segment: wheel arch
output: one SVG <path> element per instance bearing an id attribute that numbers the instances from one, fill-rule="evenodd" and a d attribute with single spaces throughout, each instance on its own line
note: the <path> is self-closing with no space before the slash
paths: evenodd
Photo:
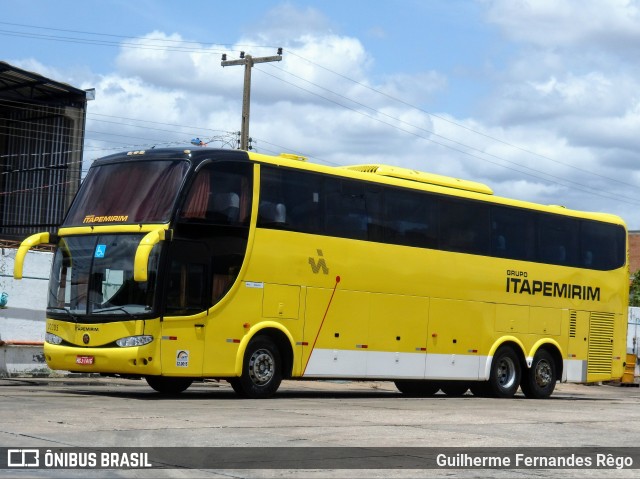
<path id="1" fill-rule="evenodd" d="M 534 356 L 540 350 L 544 350 L 551 354 L 555 364 L 556 370 L 556 375 L 559 379 L 563 377 L 563 366 L 564 366 L 562 349 L 558 343 L 552 339 L 546 338 L 547 339 L 542 339 L 535 343 L 531 349 L 526 359 L 527 368 L 531 367 Z"/>
<path id="2" fill-rule="evenodd" d="M 523 343 L 517 338 L 513 336 L 500 337 L 497 341 L 496 340 L 490 349 L 484 367 L 484 376 L 479 378 L 481 380 L 488 380 L 490 376 L 493 359 L 499 348 L 507 346 L 511 347 L 518 357 L 522 371 L 527 367 L 527 361 L 524 354 L 525 349 Z"/>
<path id="3" fill-rule="evenodd" d="M 248 332 L 242 339 L 236 354 L 235 370 L 236 376 L 242 375 L 242 370 L 245 352 L 250 342 L 257 337 L 263 336 L 271 339 L 279 350 L 282 363 L 282 374 L 284 378 L 289 378 L 293 375 L 294 355 L 294 341 L 289 331 L 280 324 L 276 322 L 267 321 L 257 324 L 251 328 Z"/>

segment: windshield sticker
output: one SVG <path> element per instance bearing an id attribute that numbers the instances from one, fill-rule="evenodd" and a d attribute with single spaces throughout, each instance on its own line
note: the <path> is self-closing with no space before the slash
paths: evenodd
<path id="1" fill-rule="evenodd" d="M 105 257 L 106 249 L 106 245 L 102 244 L 98 244 L 96 247 L 94 257 L 97 258 L 103 258 Z"/>
<path id="2" fill-rule="evenodd" d="M 128 219 L 128 215 L 114 215 L 104 216 L 88 215 L 84 217 L 83 223 L 95 223 L 118 222 L 126 222 Z"/>
<path id="3" fill-rule="evenodd" d="M 189 359 L 189 351 L 183 350 L 179 350 L 177 351 L 176 360 L 176 366 L 179 367 L 188 367 Z"/>

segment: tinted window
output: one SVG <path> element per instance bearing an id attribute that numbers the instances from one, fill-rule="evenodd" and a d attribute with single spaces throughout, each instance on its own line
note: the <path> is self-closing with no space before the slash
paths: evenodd
<path id="1" fill-rule="evenodd" d="M 569 218 L 553 215 L 540 215 L 538 226 L 538 260 L 542 262 L 561 265 L 578 265 L 578 231 L 579 223 L 577 219 Z"/>
<path id="2" fill-rule="evenodd" d="M 388 189 L 384 196 L 384 241 L 395 244 L 431 248 L 438 247 L 438 230 L 437 199 L 432 195 L 408 190 Z"/>
<path id="3" fill-rule="evenodd" d="M 626 256 L 626 232 L 621 226 L 536 212 L 520 208 L 498 205 L 360 181 L 271 167 L 263 165 L 261 171 L 261 195 L 258 226 L 269 228 L 284 228 L 295 231 L 417 247 L 440 249 L 453 252 L 487 255 L 502 258 L 605 270 L 615 269 L 624 265 Z"/>
<path id="4" fill-rule="evenodd" d="M 210 254 L 208 248 L 203 243 L 182 241 L 172 241 L 170 248 L 170 263 L 167 278 L 165 301 L 167 315 L 193 315 L 207 308 L 209 296 L 208 291 L 208 265 Z"/>
<path id="5" fill-rule="evenodd" d="M 258 215 L 258 227 L 283 228 L 306 233 L 322 233 L 322 227 L 321 202 L 324 198 L 323 189 L 323 176 L 301 172 L 263 167 L 261 171 L 261 194 Z"/>
<path id="6" fill-rule="evenodd" d="M 367 210 L 365 196 L 365 184 L 360 182 L 358 183 L 340 179 L 332 178 L 326 182 L 326 221 L 325 226 L 327 234 L 331 235 L 364 240 L 368 239 L 368 223 Z"/>
<path id="7" fill-rule="evenodd" d="M 205 165 L 198 173 L 189 187 L 187 196 L 181 211 L 180 221 L 191 221 L 227 225 L 248 225 L 250 217 L 252 190 L 252 168 L 249 164 L 226 162 L 216 162 Z"/>
<path id="8" fill-rule="evenodd" d="M 583 221 L 581 226 L 580 237 L 580 251 L 579 266 L 587 268 L 602 270 L 614 269 L 624 265 L 626 256 L 626 237 L 625 230 L 621 226 L 589 221 Z"/>
<path id="9" fill-rule="evenodd" d="M 532 261 L 535 257 L 535 215 L 528 211 L 519 209 L 499 206 L 491 206 L 491 256 Z"/>
<path id="10" fill-rule="evenodd" d="M 443 198 L 440 202 L 440 243 L 441 249 L 458 252 L 478 254 L 489 254 L 490 247 L 490 234 L 489 205 L 481 202 L 461 201 Z"/>

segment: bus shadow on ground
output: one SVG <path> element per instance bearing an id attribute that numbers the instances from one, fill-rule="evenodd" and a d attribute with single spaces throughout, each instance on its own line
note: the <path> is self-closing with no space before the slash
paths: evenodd
<path id="1" fill-rule="evenodd" d="M 576 394 L 566 394 L 560 393 L 543 400 L 532 400 L 519 393 L 511 399 L 503 399 L 478 396 L 468 393 L 461 396 L 451 397 L 441 393 L 428 397 L 408 396 L 395 391 L 378 389 L 364 390 L 341 390 L 337 391 L 313 390 L 280 390 L 271 399 L 249 399 L 239 396 L 225 383 L 197 383 L 184 392 L 175 394 L 163 394 L 155 392 L 145 384 L 136 382 L 129 385 L 105 385 L 85 387 L 74 389 L 68 386 L 61 388 L 55 388 L 61 393 L 85 396 L 102 396 L 150 401 L 178 400 L 183 401 L 221 400 L 256 401 L 306 399 L 384 399 L 393 398 L 397 400 L 444 401 L 497 401 L 505 405 L 512 401 L 575 401 L 608 402 L 620 400 L 625 398 L 606 396 L 601 397 Z"/>

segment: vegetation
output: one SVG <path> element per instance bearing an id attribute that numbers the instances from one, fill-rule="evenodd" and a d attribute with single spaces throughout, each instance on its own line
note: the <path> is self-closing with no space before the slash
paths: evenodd
<path id="1" fill-rule="evenodd" d="M 632 275 L 632 280 L 630 285 L 629 306 L 640 306 L 640 270 Z"/>

